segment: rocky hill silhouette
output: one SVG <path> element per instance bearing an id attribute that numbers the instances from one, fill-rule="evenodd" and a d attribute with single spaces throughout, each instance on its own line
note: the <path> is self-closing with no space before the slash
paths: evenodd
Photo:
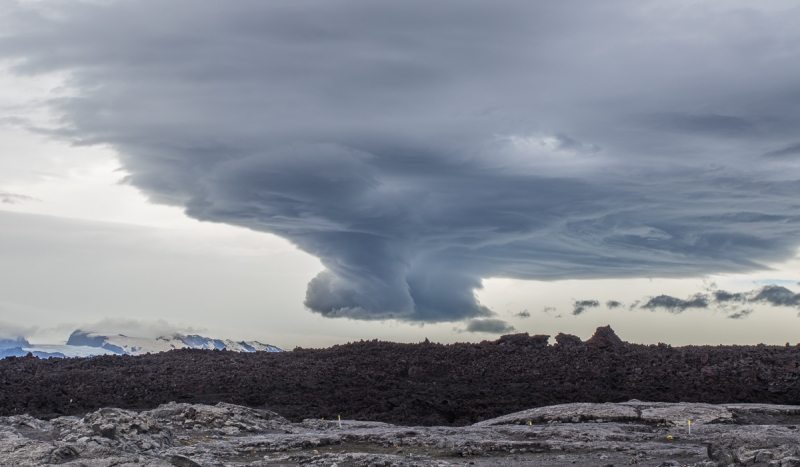
<path id="1" fill-rule="evenodd" d="M 559 334 L 554 345 L 548 345 L 547 336 L 509 335 L 494 341 L 445 345 L 427 342 L 417 344 L 365 341 L 319 349 L 297 348 L 288 353 L 236 353 L 227 351 L 184 349 L 143 356 L 101 356 L 83 359 L 44 360 L 32 356 L 0 359 L 0 415 L 31 414 L 45 418 L 68 414 L 82 414 L 103 407 L 150 409 L 167 402 L 215 404 L 223 402 L 270 409 L 293 421 L 335 417 L 388 422 L 407 425 L 464 425 L 533 407 L 575 402 L 618 402 L 634 400 L 671 402 L 800 404 L 800 346 L 695 346 L 645 345 L 623 342 L 610 327 L 603 327 L 585 342 L 574 336 Z"/>

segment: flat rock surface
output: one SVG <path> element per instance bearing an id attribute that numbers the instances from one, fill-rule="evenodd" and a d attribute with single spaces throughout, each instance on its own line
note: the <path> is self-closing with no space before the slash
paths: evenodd
<path id="1" fill-rule="evenodd" d="M 332 467 L 413 466 L 612 466 L 747 466 L 792 467 L 800 465 L 800 407 L 758 404 L 651 403 L 634 401 L 623 403 L 578 403 L 536 408 L 461 427 L 425 426 L 400 426 L 372 421 L 310 419 L 294 423 L 271 411 L 222 403 L 212 406 L 199 404 L 171 403 L 140 412 L 106 407 L 79 417 L 66 416 L 44 421 L 28 415 L 0 417 L 0 466 L 37 466 L 110 467 L 295 466 L 306 465 Z M 694 417 L 690 434 L 687 421 Z M 754 424 L 753 415 L 760 417 Z"/>

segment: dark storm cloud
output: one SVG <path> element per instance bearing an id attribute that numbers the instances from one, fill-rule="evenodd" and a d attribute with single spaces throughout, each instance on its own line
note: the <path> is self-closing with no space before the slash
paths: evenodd
<path id="1" fill-rule="evenodd" d="M 678 314 L 690 308 L 708 308 L 708 296 L 701 294 L 697 294 L 685 300 L 667 295 L 660 295 L 649 299 L 641 308 L 652 310 L 663 309 L 672 313 Z"/>
<path id="2" fill-rule="evenodd" d="M 467 323 L 466 332 L 470 332 L 475 333 L 479 332 L 484 333 L 495 333 L 493 334 L 509 333 L 515 331 L 514 327 L 503 320 L 492 318 L 485 318 L 483 319 L 472 319 Z"/>
<path id="3" fill-rule="evenodd" d="M 623 303 L 614 300 L 610 300 L 606 302 L 606 307 L 609 309 L 614 309 L 619 308 L 623 306 Z"/>
<path id="4" fill-rule="evenodd" d="M 597 307 L 601 304 L 596 300 L 582 300 L 580 301 L 574 301 L 573 306 L 573 315 L 579 315 L 583 313 L 588 308 L 592 308 Z"/>
<path id="5" fill-rule="evenodd" d="M 543 2 L 405 1 L 215 1 L 17 2 L 2 0 L 0 51 L 21 74 L 64 73 L 71 93 L 47 103 L 63 125 L 43 130 L 78 144 L 106 144 L 117 150 L 131 182 L 156 202 L 181 206 L 195 219 L 233 224 L 280 235 L 321 260 L 326 269 L 310 281 L 304 302 L 312 310 L 328 317 L 449 321 L 494 315 L 474 297 L 485 276 L 546 280 L 657 276 L 680 277 L 753 270 L 792 257 L 800 244 L 799 172 L 780 158 L 760 156 L 797 145 L 800 45 L 800 10 L 764 3 L 741 8 L 722 2 L 673 8 L 671 3 L 632 0 Z"/>

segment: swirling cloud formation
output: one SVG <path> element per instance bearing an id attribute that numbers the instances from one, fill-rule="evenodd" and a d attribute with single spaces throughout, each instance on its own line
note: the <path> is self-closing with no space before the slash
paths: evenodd
<path id="1" fill-rule="evenodd" d="M 62 125 L 51 133 L 79 144 L 106 144 L 117 150 L 131 182 L 155 202 L 181 206 L 194 218 L 275 233 L 321 259 L 326 269 L 308 283 L 305 306 L 324 316 L 437 322 L 493 316 L 474 296 L 486 276 L 546 280 L 570 278 L 686 276 L 757 269 L 793 256 L 800 242 L 798 125 L 800 121 L 800 9 L 790 3 L 710 2 L 635 0 L 499 1 L 275 1 L 149 0 L 97 2 L 5 2 L 0 52 L 22 74 L 62 73 L 71 92 L 46 104 L 61 116 Z"/>

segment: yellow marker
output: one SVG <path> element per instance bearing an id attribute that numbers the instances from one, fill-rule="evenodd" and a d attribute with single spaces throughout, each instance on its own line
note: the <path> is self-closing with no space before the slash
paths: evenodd
<path id="1" fill-rule="evenodd" d="M 342 428 L 341 421 L 341 415 L 338 415 L 338 425 L 340 429 Z"/>
<path id="2" fill-rule="evenodd" d="M 691 435 L 691 420 L 686 421 L 688 422 L 688 434 Z"/>
<path id="3" fill-rule="evenodd" d="M 532 421 L 529 421 L 528 425 L 531 426 L 532 426 Z"/>
<path id="4" fill-rule="evenodd" d="M 667 439 L 672 440 L 675 438 L 671 435 L 669 435 L 668 434 Z"/>

